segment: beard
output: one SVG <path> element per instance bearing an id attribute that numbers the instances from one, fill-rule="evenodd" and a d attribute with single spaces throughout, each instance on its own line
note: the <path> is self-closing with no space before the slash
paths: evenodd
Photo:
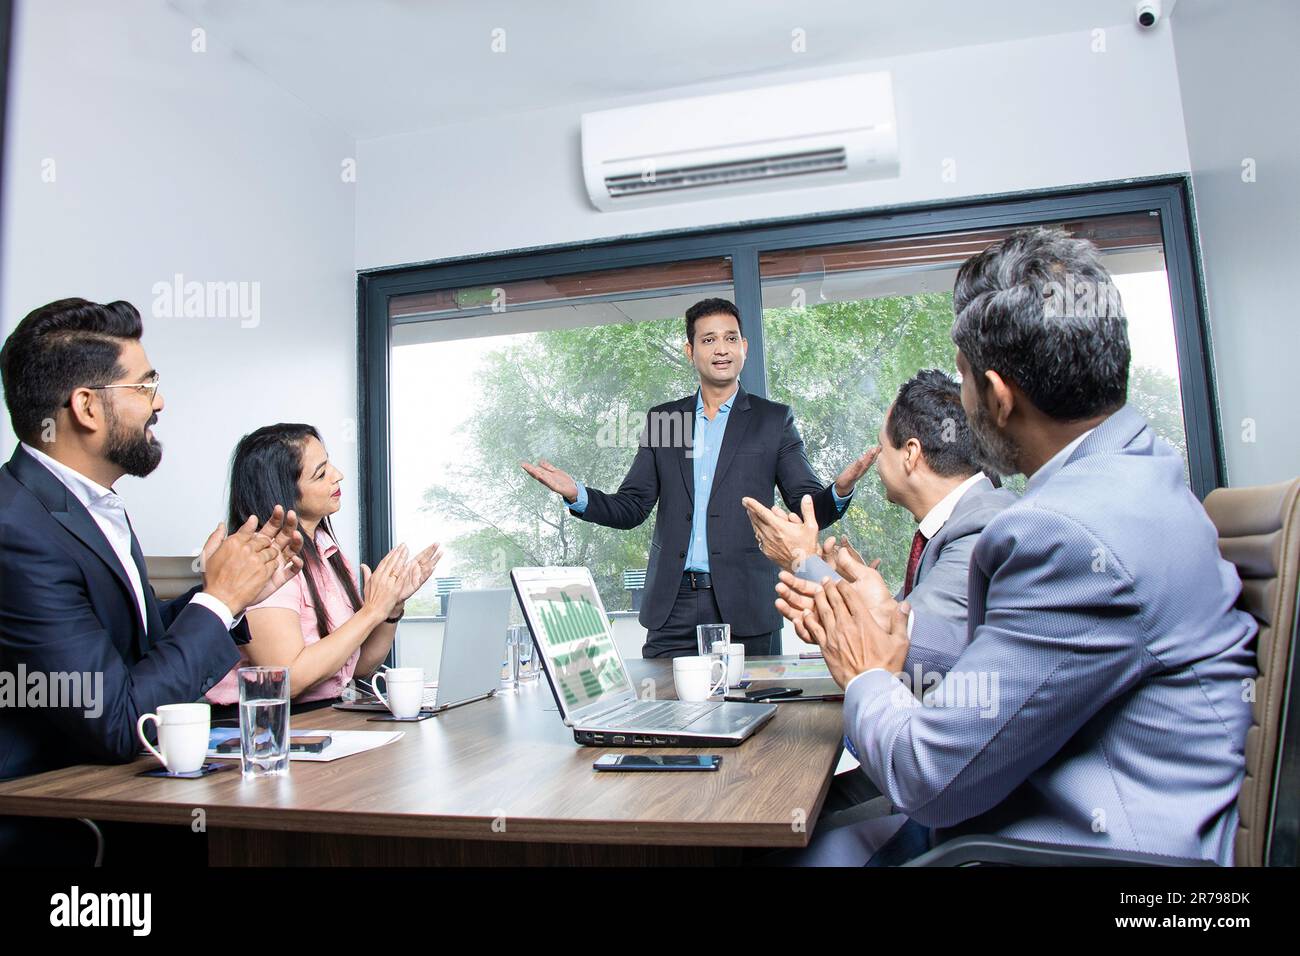
<path id="1" fill-rule="evenodd" d="M 1001 475 L 1016 475 L 1020 470 L 1017 462 L 1020 456 L 1020 447 L 1014 440 L 998 429 L 983 402 L 977 402 L 975 414 L 967 417 L 972 437 L 977 451 L 987 467 Z"/>
<path id="2" fill-rule="evenodd" d="M 163 448 L 160 442 L 147 434 L 147 429 L 157 422 L 157 414 L 152 415 L 140 432 L 133 432 L 123 424 L 114 411 L 109 410 L 106 414 L 108 429 L 108 438 L 105 455 L 108 460 L 129 475 L 136 477 L 145 477 L 157 468 L 161 460 Z"/>

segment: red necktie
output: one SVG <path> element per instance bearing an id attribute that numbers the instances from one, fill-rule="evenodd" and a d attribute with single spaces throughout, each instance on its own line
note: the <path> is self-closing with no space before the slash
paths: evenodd
<path id="1" fill-rule="evenodd" d="M 905 582 L 903 592 L 905 598 L 914 587 L 916 574 L 918 569 L 922 553 L 927 540 L 919 529 L 914 535 L 911 549 L 906 569 Z"/>

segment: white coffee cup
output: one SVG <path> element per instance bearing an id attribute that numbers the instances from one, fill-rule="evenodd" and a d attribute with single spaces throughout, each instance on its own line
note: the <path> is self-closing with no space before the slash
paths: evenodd
<path id="1" fill-rule="evenodd" d="M 714 656 L 726 659 L 728 665 L 727 676 L 727 684 L 729 688 L 738 686 L 742 679 L 744 670 L 745 645 L 741 643 L 724 643 L 719 641 L 713 643 L 712 652 Z"/>
<path id="2" fill-rule="evenodd" d="M 421 712 L 424 692 L 424 670 L 418 667 L 390 668 L 391 669 L 375 673 L 370 682 L 376 696 L 396 718 L 414 718 Z M 386 694 L 380 690 L 378 683 L 382 680 L 387 690 Z"/>
<path id="3" fill-rule="evenodd" d="M 209 744 L 210 716 L 210 705 L 206 703 L 184 703 L 159 706 L 156 713 L 147 713 L 140 716 L 137 722 L 137 733 L 147 750 L 157 758 L 172 773 L 187 773 L 199 770 L 204 764 Z M 145 736 L 144 725 L 150 719 L 156 724 L 160 750 L 154 747 Z"/>
<path id="4" fill-rule="evenodd" d="M 687 656 L 673 659 L 673 674 L 676 693 L 678 700 L 696 702 L 703 701 L 714 695 L 727 693 L 728 666 L 726 661 L 712 656 Z M 718 676 L 714 678 L 715 668 Z"/>

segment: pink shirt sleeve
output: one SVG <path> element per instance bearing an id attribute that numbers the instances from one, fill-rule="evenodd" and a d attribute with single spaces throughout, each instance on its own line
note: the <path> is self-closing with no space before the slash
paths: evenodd
<path id="1" fill-rule="evenodd" d="M 304 572 L 298 574 L 265 600 L 257 604 L 249 606 L 247 610 L 257 610 L 267 608 L 280 608 L 292 610 L 300 614 L 305 604 L 304 588 L 302 576 Z"/>

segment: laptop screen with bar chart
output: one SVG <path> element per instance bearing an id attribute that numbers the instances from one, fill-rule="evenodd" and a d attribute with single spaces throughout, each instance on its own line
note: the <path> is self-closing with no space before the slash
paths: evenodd
<path id="1" fill-rule="evenodd" d="M 544 657 L 548 676 L 564 713 L 569 715 L 601 702 L 613 703 L 635 697 L 632 684 L 614 641 L 604 607 L 589 571 L 585 568 L 516 568 L 512 574 L 520 604 L 534 636 L 537 648 Z"/>

